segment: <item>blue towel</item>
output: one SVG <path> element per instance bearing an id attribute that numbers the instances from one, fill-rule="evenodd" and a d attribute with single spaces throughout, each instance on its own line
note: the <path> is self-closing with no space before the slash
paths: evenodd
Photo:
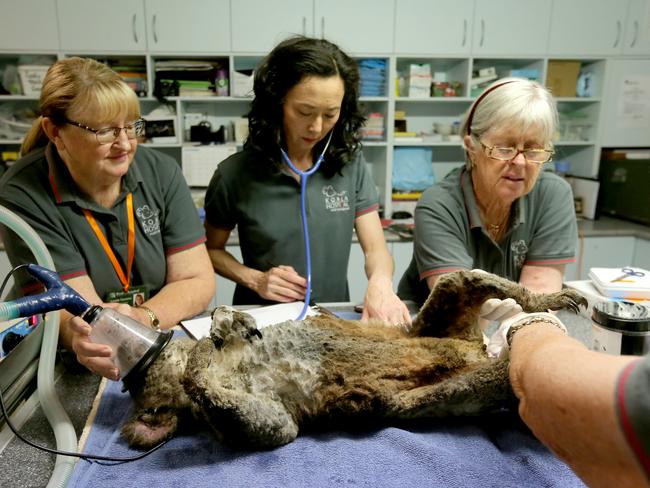
<path id="1" fill-rule="evenodd" d="M 533 437 L 514 413 L 481 418 L 429 420 L 394 424 L 390 427 L 310 432 L 303 433 L 292 443 L 270 451 L 253 452 L 237 450 L 223 445 L 209 432 L 195 432 L 176 437 L 159 450 L 139 461 L 111 466 L 79 460 L 68 486 L 96 488 L 117 486 L 121 488 L 149 486 L 236 487 L 262 486 L 268 488 L 352 486 L 363 487 L 584 487 L 583 483 L 558 459 Z M 130 456 L 140 453 L 130 449 L 119 435 L 119 428 L 129 416 L 132 403 L 129 395 L 120 391 L 121 383 L 109 382 L 103 393 L 97 414 L 83 452 L 117 456 Z"/>

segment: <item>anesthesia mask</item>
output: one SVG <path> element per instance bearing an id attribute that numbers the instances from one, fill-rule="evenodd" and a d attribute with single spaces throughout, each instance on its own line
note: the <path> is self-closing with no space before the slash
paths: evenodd
<path id="1" fill-rule="evenodd" d="M 74 315 L 78 315 L 93 327 L 90 336 L 92 342 L 109 345 L 113 351 L 112 360 L 119 369 L 124 385 L 124 389 L 128 389 L 129 382 L 147 369 L 165 347 L 173 335 L 172 331 L 160 332 L 110 308 L 104 308 L 98 305 L 92 306 L 74 290 L 60 280 L 57 274 L 43 267 L 33 264 L 28 264 L 27 271 L 46 287 L 46 291 L 37 295 L 22 297 L 10 302 L 0 303 L 0 321 L 33 315 L 61 309 L 65 309 Z"/>

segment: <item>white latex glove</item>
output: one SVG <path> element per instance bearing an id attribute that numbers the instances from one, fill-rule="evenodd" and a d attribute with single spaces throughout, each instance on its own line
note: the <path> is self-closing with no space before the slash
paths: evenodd
<path id="1" fill-rule="evenodd" d="M 522 308 L 514 299 L 510 298 L 503 300 L 497 298 L 493 298 L 485 301 L 482 305 L 479 311 L 479 319 L 478 323 L 483 333 L 483 339 L 485 344 L 488 345 L 489 340 L 484 332 L 490 321 L 495 321 L 500 322 L 523 311 Z M 481 269 L 473 269 L 472 272 L 490 274 Z"/>
<path id="2" fill-rule="evenodd" d="M 479 312 L 479 325 L 482 331 L 485 331 L 490 321 L 496 321 L 500 322 L 510 317 L 522 312 L 522 308 L 514 299 L 510 298 L 503 300 L 497 298 L 493 298 L 485 301 L 482 305 Z M 484 344 L 489 345 L 489 340 L 484 332 L 483 333 Z"/>
<path id="3" fill-rule="evenodd" d="M 489 357 L 497 357 L 500 359 L 505 359 L 509 357 L 509 346 L 507 340 L 507 335 L 510 328 L 524 322 L 528 319 L 537 317 L 544 318 L 556 325 L 566 334 L 567 330 L 563 323 L 553 314 L 545 312 L 529 313 L 522 312 L 503 320 L 497 331 L 491 337 L 487 346 L 487 352 Z"/>

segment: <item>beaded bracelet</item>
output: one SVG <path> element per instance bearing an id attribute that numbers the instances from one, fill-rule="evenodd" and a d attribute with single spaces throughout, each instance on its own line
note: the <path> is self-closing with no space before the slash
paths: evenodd
<path id="1" fill-rule="evenodd" d="M 520 329 L 524 327 L 533 323 L 540 322 L 547 323 L 555 325 L 566 334 L 567 332 L 566 328 L 558 319 L 553 316 L 549 314 L 543 315 L 538 315 L 530 317 L 518 323 L 510 328 L 507 333 L 507 342 L 510 347 L 513 335 Z"/>

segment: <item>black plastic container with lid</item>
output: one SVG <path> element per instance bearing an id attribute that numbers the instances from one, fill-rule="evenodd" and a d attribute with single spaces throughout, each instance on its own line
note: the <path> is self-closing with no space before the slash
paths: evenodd
<path id="1" fill-rule="evenodd" d="M 637 303 L 622 301 L 607 301 L 594 304 L 592 314 L 593 350 L 618 355 L 644 355 L 650 351 L 650 308 Z"/>

